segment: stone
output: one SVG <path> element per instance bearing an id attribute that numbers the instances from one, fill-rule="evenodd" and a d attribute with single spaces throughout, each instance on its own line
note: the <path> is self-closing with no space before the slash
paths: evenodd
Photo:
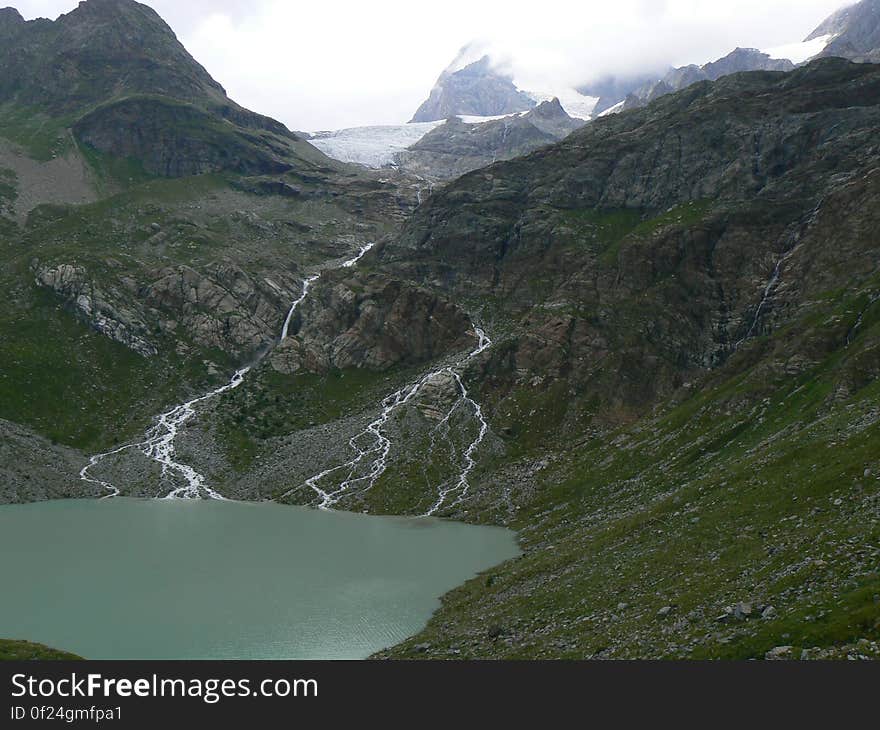
<path id="1" fill-rule="evenodd" d="M 792 659 L 794 647 L 790 646 L 779 646 L 772 649 L 765 654 L 765 659 L 771 661 L 788 660 Z"/>
<path id="2" fill-rule="evenodd" d="M 101 334 L 127 347 L 145 358 L 153 357 L 158 354 L 158 349 L 146 336 L 151 330 L 142 317 L 135 302 L 131 301 L 131 294 L 111 288 L 103 289 L 94 282 L 85 267 L 62 263 L 54 267 L 37 265 L 34 270 L 36 285 L 53 290 L 77 316 L 82 321 Z"/>
<path id="3" fill-rule="evenodd" d="M 658 611 L 657 616 L 659 618 L 665 618 L 671 615 L 674 609 L 672 606 L 665 606 Z"/>

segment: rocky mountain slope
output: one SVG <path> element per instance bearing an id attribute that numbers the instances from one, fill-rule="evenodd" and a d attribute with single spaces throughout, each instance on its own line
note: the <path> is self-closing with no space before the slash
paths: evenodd
<path id="1" fill-rule="evenodd" d="M 526 555 L 453 593 L 427 631 L 390 655 L 414 657 L 657 657 L 877 658 L 880 633 L 878 554 L 878 322 L 880 254 L 876 245 L 877 131 L 880 77 L 876 68 L 827 59 L 794 72 L 743 74 L 665 97 L 646 109 L 595 123 L 557 146 L 465 176 L 422 206 L 398 240 L 378 254 L 390 269 L 410 272 L 482 308 L 482 318 L 510 334 L 473 372 L 494 432 L 502 436 L 505 459 L 486 458 L 479 487 L 467 506 L 471 519 L 498 520 L 521 528 Z"/>
<path id="2" fill-rule="evenodd" d="M 822 55 L 848 58 L 855 61 L 880 62 L 880 3 L 876 0 L 862 0 L 856 4 L 846 7 L 831 16 L 818 27 L 806 40 L 810 40 L 831 36 Z"/>
<path id="3" fill-rule="evenodd" d="M 670 71 L 660 80 L 648 83 L 626 95 L 622 109 L 638 108 L 667 94 L 682 90 L 701 81 L 714 81 L 730 74 L 753 71 L 792 71 L 796 65 L 787 59 L 774 59 L 768 54 L 755 49 L 737 48 L 727 56 L 702 66 L 693 65 L 677 68 Z"/>
<path id="4" fill-rule="evenodd" d="M 395 156 L 394 162 L 398 167 L 424 178 L 438 180 L 449 180 L 501 160 L 511 159 L 565 138 L 568 134 L 584 125 L 585 121 L 569 117 L 558 100 L 543 103 L 526 113 L 479 124 L 467 124 L 456 117 L 429 132 L 417 142 Z"/>
<path id="5" fill-rule="evenodd" d="M 880 58 L 880 2 L 876 0 L 862 0 L 835 13 L 825 20 L 804 41 L 804 48 L 813 49 L 807 52 L 810 57 L 839 57 L 858 62 L 877 62 Z M 626 87 L 619 84 L 613 89 L 619 93 L 620 109 L 638 108 L 666 94 L 682 90 L 695 83 L 707 80 L 713 81 L 730 74 L 752 71 L 790 71 L 807 57 L 793 60 L 777 58 L 756 49 L 737 48 L 725 57 L 702 66 L 693 65 L 672 69 L 660 80 L 652 80 L 621 93 Z M 605 97 L 600 105 L 607 109 L 614 105 L 613 97 Z"/>
<path id="6" fill-rule="evenodd" d="M 171 177 L 228 170 L 244 173 L 280 173 L 294 168 L 301 159 L 314 163 L 320 156 L 279 123 L 244 109 L 230 100 L 221 86 L 189 55 L 166 24 L 151 8 L 131 0 L 90 0 L 55 21 L 41 19 L 25 22 L 17 11 L 7 7 L 0 16 L 1 57 L 4 70 L 0 84 L 0 135 L 22 146 L 30 156 L 40 160 L 67 155 L 71 147 L 70 130 L 81 145 L 113 156 L 137 158 L 148 173 Z"/>
<path id="7" fill-rule="evenodd" d="M 743 344 L 801 305 L 776 297 L 772 307 L 761 303 L 778 263 L 794 266 L 824 199 L 845 183 L 870 173 L 878 152 L 871 141 L 876 124 L 876 70 L 830 59 L 790 74 L 758 73 L 695 86 L 644 110 L 593 123 L 557 145 L 464 177 L 432 197 L 408 222 L 401 237 L 378 252 L 384 267 L 414 276 L 461 297 L 493 302 L 487 317 L 518 318 L 524 334 L 504 352 L 505 368 L 521 383 L 553 373 L 571 382 L 582 398 L 568 401 L 579 420 L 589 413 L 611 423 L 652 404 L 703 370 L 725 362 Z M 807 300 L 844 283 L 860 269 L 810 264 L 809 271 L 795 277 L 790 294 Z M 862 269 L 874 270 L 873 254 L 866 251 Z M 833 255 L 817 248 L 816 257 Z"/>

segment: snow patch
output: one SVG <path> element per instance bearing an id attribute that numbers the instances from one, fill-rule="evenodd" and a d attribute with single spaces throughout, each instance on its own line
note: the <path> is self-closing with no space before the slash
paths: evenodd
<path id="1" fill-rule="evenodd" d="M 499 120 L 521 116 L 527 112 L 519 112 L 505 115 L 486 116 L 458 115 L 458 118 L 465 124 L 477 125 Z"/>
<path id="2" fill-rule="evenodd" d="M 834 38 L 834 34 L 829 34 L 812 40 L 780 46 L 765 51 L 771 58 L 778 59 L 787 59 L 796 64 L 805 62 L 821 53 Z"/>
<path id="3" fill-rule="evenodd" d="M 626 103 L 626 99 L 616 104 L 599 114 L 599 118 L 606 117 L 619 113 L 623 110 Z"/>
<path id="4" fill-rule="evenodd" d="M 593 113 L 599 101 L 598 97 L 585 96 L 573 88 L 560 88 L 556 89 L 546 89 L 539 92 L 525 92 L 539 104 L 557 98 L 565 111 L 571 117 L 584 120 L 589 120 L 593 118 Z"/>

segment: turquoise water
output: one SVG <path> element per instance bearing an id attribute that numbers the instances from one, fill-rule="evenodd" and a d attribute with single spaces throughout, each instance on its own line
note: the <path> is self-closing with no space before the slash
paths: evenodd
<path id="1" fill-rule="evenodd" d="M 386 518 L 318 511 L 277 505 L 222 502 L 172 502 L 119 499 L 103 501 L 62 501 L 0 507 L 0 637 L 36 641 L 93 659 L 358 659 L 418 633 L 439 605 L 438 597 L 479 572 L 519 554 L 514 535 L 507 530 L 422 519 Z"/>

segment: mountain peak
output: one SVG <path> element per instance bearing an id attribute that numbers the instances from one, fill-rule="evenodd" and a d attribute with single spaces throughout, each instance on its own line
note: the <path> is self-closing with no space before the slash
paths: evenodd
<path id="1" fill-rule="evenodd" d="M 0 26 L 11 24 L 19 25 L 25 23 L 24 19 L 18 10 L 12 7 L 6 7 L 4 8 L 0 8 Z"/>
<path id="2" fill-rule="evenodd" d="M 853 60 L 862 60 L 875 61 L 880 59 L 880 0 L 864 0 L 858 3 L 842 9 L 829 17 L 807 38 L 807 42 L 820 38 L 831 37 L 822 55 L 843 57 Z"/>
<path id="3" fill-rule="evenodd" d="M 554 98 L 541 103 L 530 112 L 531 115 L 547 118 L 552 118 L 565 117 L 570 118 L 561 103 L 558 97 Z"/>
<path id="4" fill-rule="evenodd" d="M 792 62 L 786 59 L 772 59 L 769 54 L 753 48 L 737 48 L 726 56 L 714 62 L 704 65 L 702 69 L 708 79 L 713 81 L 730 74 L 747 71 L 791 71 L 796 67 Z"/>
<path id="5" fill-rule="evenodd" d="M 453 63 L 441 75 L 428 98 L 420 107 L 411 122 L 428 122 L 441 120 L 460 115 L 484 117 L 505 115 L 527 111 L 535 107 L 536 103 L 530 96 L 517 88 L 511 76 L 498 69 L 489 55 L 480 53 L 473 46 L 466 46 L 458 55 Z"/>
<path id="6" fill-rule="evenodd" d="M 25 26 L 26 22 L 17 9 L 10 7 L 0 9 L 0 35 L 6 36 L 17 32 L 21 27 Z"/>
<path id="7" fill-rule="evenodd" d="M 867 20 L 872 16 L 880 20 L 880 0 L 861 0 L 863 1 L 849 5 L 837 11 L 826 19 L 807 37 L 806 42 L 830 35 L 836 36 Z"/>
<path id="8" fill-rule="evenodd" d="M 150 7 L 134 0 L 81 0 L 77 8 L 70 12 L 59 17 L 56 24 L 66 29 L 78 28 L 90 34 L 103 34 L 113 31 L 125 36 L 125 40 L 132 45 L 141 46 L 149 39 L 152 43 L 156 37 L 178 40 L 176 35 L 169 25 Z"/>
<path id="9" fill-rule="evenodd" d="M 0 64 L 6 71 L 0 79 L 0 104 L 11 102 L 56 113 L 72 113 L 121 96 L 135 94 L 156 94 L 202 104 L 227 102 L 225 91 L 190 55 L 180 43 L 171 28 L 149 7 L 133 0 L 85 0 L 75 9 L 53 21 L 47 20 L 24 22 L 18 12 L 10 8 L 0 14 L 0 29 L 11 28 L 6 41 L 0 45 Z"/>

